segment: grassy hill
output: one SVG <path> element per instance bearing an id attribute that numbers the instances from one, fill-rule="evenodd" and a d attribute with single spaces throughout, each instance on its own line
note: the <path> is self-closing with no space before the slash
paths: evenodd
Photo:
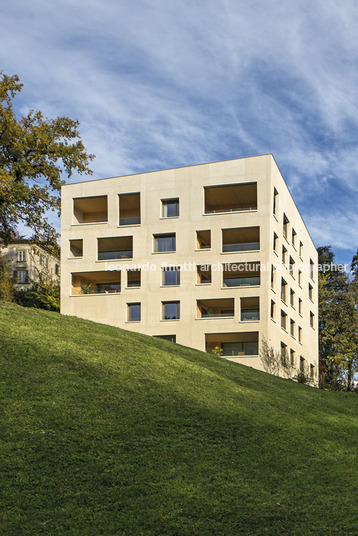
<path id="1" fill-rule="evenodd" d="M 358 467 L 357 456 L 358 398 L 357 394 L 324 392 L 275 377 L 181 346 L 82 320 L 0 302 L 0 400 L 1 406 L 0 451 L 1 474 L 0 491 L 0 533 L 9 536 L 35 535 L 116 536 L 207 536 L 244 535 L 297 536 L 356 535 L 358 524 Z"/>

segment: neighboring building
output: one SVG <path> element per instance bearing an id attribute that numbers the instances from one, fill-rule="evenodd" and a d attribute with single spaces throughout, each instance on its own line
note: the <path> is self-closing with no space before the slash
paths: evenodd
<path id="1" fill-rule="evenodd" d="M 21 240 L 13 242 L 6 246 L 0 244 L 0 251 L 9 262 L 13 273 L 16 286 L 19 289 L 27 289 L 33 283 L 39 281 L 39 273 L 43 273 L 50 277 L 50 279 L 56 282 L 60 283 L 60 268 L 59 259 L 51 254 L 45 249 L 26 240 Z"/>
<path id="2" fill-rule="evenodd" d="M 264 369 L 260 353 L 265 342 L 292 362 L 296 371 L 302 370 L 316 382 L 318 375 L 318 329 L 317 252 L 313 243 L 272 155 L 247 158 L 65 185 L 62 192 L 61 312 L 163 338 L 191 347 L 216 353 L 234 361 L 260 369 Z M 165 264 L 173 268 L 165 271 Z"/>

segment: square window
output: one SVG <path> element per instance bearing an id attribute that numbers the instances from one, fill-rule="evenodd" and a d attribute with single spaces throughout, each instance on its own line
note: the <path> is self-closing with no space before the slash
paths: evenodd
<path id="1" fill-rule="evenodd" d="M 175 198 L 171 199 L 163 199 L 162 202 L 162 217 L 165 218 L 170 218 L 179 217 L 179 198 Z"/>
<path id="2" fill-rule="evenodd" d="M 173 320 L 180 319 L 180 302 L 178 301 L 171 301 L 169 302 L 162 302 L 163 308 L 163 319 L 166 320 Z"/>
<path id="3" fill-rule="evenodd" d="M 180 284 L 180 268 L 178 267 L 166 267 L 168 268 L 163 268 L 162 273 L 163 278 L 162 282 L 163 286 L 179 286 Z"/>
<path id="4" fill-rule="evenodd" d="M 176 234 L 174 233 L 169 233 L 167 234 L 161 234 L 153 235 L 154 237 L 154 252 L 172 252 L 176 251 Z"/>
<path id="5" fill-rule="evenodd" d="M 141 285 L 141 272 L 140 268 L 135 270 L 128 270 L 127 273 L 127 288 L 131 288 L 140 287 Z"/>

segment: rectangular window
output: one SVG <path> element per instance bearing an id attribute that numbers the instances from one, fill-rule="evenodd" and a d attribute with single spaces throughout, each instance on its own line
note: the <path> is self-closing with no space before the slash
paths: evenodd
<path id="1" fill-rule="evenodd" d="M 302 285 L 302 271 L 300 270 L 298 270 L 298 283 L 301 287 Z"/>
<path id="2" fill-rule="evenodd" d="M 20 284 L 25 284 L 27 281 L 27 272 L 24 270 L 21 270 L 17 271 L 17 282 Z"/>
<path id="3" fill-rule="evenodd" d="M 310 364 L 310 380 L 313 381 L 315 376 L 315 369 L 314 365 Z"/>
<path id="4" fill-rule="evenodd" d="M 293 228 L 292 231 L 292 245 L 296 250 L 296 242 L 297 234 L 295 230 Z"/>
<path id="5" fill-rule="evenodd" d="M 78 257 L 82 257 L 83 255 L 83 239 L 77 239 L 73 240 L 70 240 L 70 257 L 73 258 Z"/>
<path id="6" fill-rule="evenodd" d="M 298 306 L 299 314 L 302 315 L 302 299 L 299 298 L 298 302 Z"/>
<path id="7" fill-rule="evenodd" d="M 292 319 L 290 319 L 290 335 L 293 337 L 295 337 L 295 321 Z"/>
<path id="8" fill-rule="evenodd" d="M 168 267 L 162 269 L 162 285 L 165 286 L 179 286 L 180 284 L 180 268 L 178 267 Z"/>
<path id="9" fill-rule="evenodd" d="M 197 268 L 197 284 L 211 284 L 212 280 L 212 274 L 211 265 L 198 265 Z"/>
<path id="10" fill-rule="evenodd" d="M 40 254 L 40 265 L 44 267 L 47 267 L 48 263 L 48 259 L 44 254 Z"/>
<path id="11" fill-rule="evenodd" d="M 176 335 L 155 335 L 154 337 L 158 338 L 174 343 L 176 343 Z"/>
<path id="12" fill-rule="evenodd" d="M 137 225 L 141 223 L 140 193 L 129 193 L 125 194 L 119 194 L 119 225 L 122 226 L 133 225 Z"/>
<path id="13" fill-rule="evenodd" d="M 284 213 L 283 215 L 283 235 L 287 240 L 288 235 L 288 231 L 289 221 L 286 215 Z"/>
<path id="14" fill-rule="evenodd" d="M 209 230 L 205 230 L 201 231 L 196 231 L 196 240 L 197 238 L 196 249 L 199 250 L 207 250 L 211 248 L 211 231 Z"/>
<path id="15" fill-rule="evenodd" d="M 305 360 L 301 355 L 300 357 L 300 372 L 304 374 L 305 372 Z"/>
<path id="16" fill-rule="evenodd" d="M 171 301 L 169 302 L 162 302 L 163 308 L 163 319 L 166 320 L 173 320 L 180 319 L 180 302 L 178 301 Z"/>
<path id="17" fill-rule="evenodd" d="M 282 364 L 287 364 L 288 357 L 287 352 L 287 345 L 285 343 L 281 342 L 281 360 Z"/>
<path id="18" fill-rule="evenodd" d="M 287 330 L 287 314 L 285 312 L 281 310 L 281 327 L 285 330 Z"/>
<path id="19" fill-rule="evenodd" d="M 165 218 L 170 218 L 179 217 L 179 198 L 174 198 L 172 199 L 162 199 L 162 217 Z"/>
<path id="20" fill-rule="evenodd" d="M 309 282 L 308 287 L 310 301 L 311 299 L 313 302 L 313 288 L 311 284 Z"/>
<path id="21" fill-rule="evenodd" d="M 128 270 L 127 273 L 127 288 L 137 288 L 141 286 L 141 272 L 140 268 L 135 270 Z"/>
<path id="22" fill-rule="evenodd" d="M 311 311 L 310 314 L 310 325 L 313 329 L 314 328 L 314 324 L 315 316 Z"/>
<path id="23" fill-rule="evenodd" d="M 311 258 L 310 261 L 310 276 L 313 281 L 314 278 L 314 264 Z"/>
<path id="24" fill-rule="evenodd" d="M 108 220 L 107 195 L 102 196 L 95 196 L 91 197 L 77 198 L 73 199 L 74 223 L 81 224 L 90 223 L 94 223 L 107 222 Z"/>
<path id="25" fill-rule="evenodd" d="M 295 266 L 295 262 L 291 256 L 289 258 L 289 272 L 292 277 L 294 277 Z"/>
<path id="26" fill-rule="evenodd" d="M 276 189 L 274 188 L 273 205 L 273 213 L 276 217 L 277 216 L 278 208 L 278 193 Z"/>
<path id="27" fill-rule="evenodd" d="M 290 363 L 293 368 L 295 365 L 295 351 L 292 349 L 290 349 Z"/>
<path id="28" fill-rule="evenodd" d="M 295 293 L 293 289 L 290 289 L 290 304 L 293 308 L 295 305 Z"/>
<path id="29" fill-rule="evenodd" d="M 271 287 L 273 290 L 275 283 L 275 268 L 272 264 L 271 266 Z"/>
<path id="30" fill-rule="evenodd" d="M 259 297 L 249 297 L 247 298 L 241 298 L 240 301 L 241 321 L 260 321 L 259 301 Z"/>
<path id="31" fill-rule="evenodd" d="M 222 229 L 222 252 L 233 252 L 254 251 L 260 249 L 260 227 L 247 227 L 241 228 Z"/>
<path id="32" fill-rule="evenodd" d="M 205 214 L 213 214 L 225 212 L 246 211 L 257 210 L 257 183 L 244 183 L 242 184 L 222 185 L 216 186 L 204 187 L 205 197 Z"/>
<path id="33" fill-rule="evenodd" d="M 26 259 L 26 252 L 23 250 L 19 250 L 18 253 L 17 260 L 21 262 L 24 262 Z"/>
<path id="34" fill-rule="evenodd" d="M 258 355 L 258 341 L 248 341 L 246 342 L 223 342 L 221 346 L 222 350 L 222 356 L 239 356 Z"/>
<path id="35" fill-rule="evenodd" d="M 301 241 L 300 240 L 299 247 L 299 255 L 302 260 L 303 250 L 303 245 Z"/>
<path id="36" fill-rule="evenodd" d="M 285 266 L 287 262 L 287 250 L 284 245 L 283 247 L 282 245 L 282 262 Z"/>
<path id="37" fill-rule="evenodd" d="M 133 236 L 123 236 L 123 237 L 119 237 L 101 238 L 97 239 L 98 243 L 98 260 L 133 259 Z"/>
<path id="38" fill-rule="evenodd" d="M 275 317 L 275 305 L 276 305 L 274 301 L 272 300 L 271 299 L 271 304 L 270 313 L 271 319 L 274 319 Z"/>
<path id="39" fill-rule="evenodd" d="M 55 264 L 55 275 L 56 275 L 58 276 L 60 272 L 60 268 L 59 264 Z"/>
<path id="40" fill-rule="evenodd" d="M 127 306 L 128 308 L 127 313 L 127 317 L 128 321 L 138 322 L 141 321 L 141 303 L 128 303 Z"/>
<path id="41" fill-rule="evenodd" d="M 281 282 L 281 300 L 285 303 L 286 303 L 287 297 L 287 283 L 282 277 Z"/>
<path id="42" fill-rule="evenodd" d="M 222 299 L 209 299 L 197 300 L 197 318 L 210 319 L 219 318 L 234 317 L 234 298 L 224 298 Z"/>
<path id="43" fill-rule="evenodd" d="M 273 244 L 273 249 L 277 254 L 278 246 L 278 237 L 276 233 L 274 233 Z"/>
<path id="44" fill-rule="evenodd" d="M 302 328 L 300 327 L 298 327 L 298 339 L 299 343 L 302 343 Z"/>
<path id="45" fill-rule="evenodd" d="M 174 233 L 169 233 L 167 234 L 161 234 L 153 235 L 154 237 L 154 252 L 172 252 L 176 251 L 176 234 Z"/>

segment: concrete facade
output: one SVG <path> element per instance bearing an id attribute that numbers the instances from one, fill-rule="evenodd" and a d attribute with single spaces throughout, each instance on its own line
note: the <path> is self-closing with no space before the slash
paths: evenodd
<path id="1" fill-rule="evenodd" d="M 62 188 L 61 312 L 154 336 L 166 337 L 184 345 L 210 352 L 261 370 L 266 369 L 262 359 L 263 343 L 289 359 L 296 371 L 303 370 L 316 384 L 318 377 L 318 328 L 317 251 L 271 154 L 234 160 L 66 185 Z M 175 271 L 163 271 L 163 266 L 180 267 L 180 275 Z M 140 274 L 130 269 L 140 267 Z"/>
<path id="2" fill-rule="evenodd" d="M 39 281 L 39 273 L 44 274 L 53 281 L 59 283 L 60 281 L 60 263 L 59 259 L 41 247 L 24 240 L 20 241 L 14 242 L 5 246 L 0 244 L 0 248 L 1 252 L 8 261 L 14 277 L 15 285 L 18 289 L 27 289 L 31 284 Z"/>

